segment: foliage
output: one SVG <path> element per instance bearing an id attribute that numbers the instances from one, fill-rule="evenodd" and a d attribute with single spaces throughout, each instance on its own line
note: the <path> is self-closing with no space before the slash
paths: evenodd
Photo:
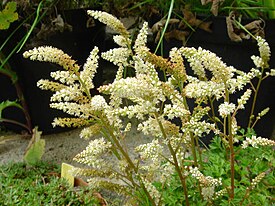
<path id="1" fill-rule="evenodd" d="M 12 101 L 6 100 L 8 101 L 4 101 L 0 103 L 0 120 L 2 117 L 2 113 L 4 109 L 11 107 L 16 107 L 21 109 L 22 107 L 22 106 L 14 101 Z"/>
<path id="2" fill-rule="evenodd" d="M 25 152 L 24 156 L 24 160 L 27 164 L 28 165 L 34 165 L 41 161 L 41 159 L 45 151 L 45 140 L 40 138 L 42 137 L 41 136 L 42 132 L 38 131 L 38 129 L 36 126 L 33 130 L 32 137 L 31 141 L 30 141 L 28 146 Z"/>
<path id="3" fill-rule="evenodd" d="M 27 120 L 28 118 L 28 114 L 26 108 L 20 104 L 23 102 L 24 105 L 24 103 L 23 99 L 24 99 L 19 86 L 18 82 L 18 78 L 17 74 L 13 71 L 7 61 L 8 61 L 9 57 L 6 57 L 3 52 L 3 49 L 5 45 L 9 38 L 1 45 L 0 50 L 0 74 L 1 74 L 5 75 L 10 78 L 13 84 L 14 84 L 19 98 L 22 102 L 19 102 L 15 100 L 13 101 L 7 100 L 0 103 L 0 122 L 7 122 L 19 125 L 29 130 L 30 132 L 30 127 L 28 127 L 28 125 L 23 124 L 14 120 L 6 119 L 3 117 L 2 112 L 5 109 L 11 107 L 16 107 L 20 109 L 25 113 L 26 117 Z M 4 9 L 0 12 L 0 30 L 5 30 L 9 28 L 10 24 L 11 23 L 17 20 L 18 20 L 18 14 L 16 11 L 16 6 L 17 6 L 16 2 L 12 1 L 6 4 Z M 20 43 L 17 45 L 20 46 Z"/>
<path id="4" fill-rule="evenodd" d="M 53 91 L 50 107 L 61 110 L 76 117 L 68 118 L 55 118 L 53 126 L 85 127 L 79 135 L 84 138 L 91 137 L 98 132 L 103 136 L 90 141 L 86 149 L 74 158 L 77 162 L 85 164 L 90 167 L 75 169 L 74 174 L 90 176 L 89 184 L 95 188 L 104 188 L 129 197 L 128 204 L 135 205 L 159 205 L 163 203 L 184 204 L 188 206 L 195 202 L 201 205 L 212 205 L 217 202 L 222 205 L 253 203 L 263 201 L 272 201 L 269 196 L 272 192 L 272 187 L 265 181 L 273 182 L 274 167 L 272 153 L 275 142 L 266 138 L 258 137 L 252 132 L 257 121 L 268 112 L 268 107 L 258 114 L 254 111 L 258 90 L 263 80 L 275 74 L 275 69 L 269 69 L 270 49 L 268 44 L 261 36 L 254 37 L 259 47 L 259 54 L 251 57 L 256 66 L 247 73 L 227 65 L 215 54 L 207 50 L 184 47 L 171 49 L 168 59 L 153 54 L 146 45 L 148 28 L 148 22 L 144 23 L 135 40 L 131 40 L 131 35 L 119 20 L 106 12 L 89 10 L 88 14 L 119 33 L 113 39 L 120 47 L 101 53 L 101 57 L 119 67 L 115 79 L 112 83 L 98 87 L 99 95 L 92 96 L 90 92 L 94 87 L 92 82 L 99 61 L 98 48 L 94 47 L 82 69 L 70 56 L 59 49 L 48 46 L 35 48 L 24 53 L 24 57 L 39 61 L 55 63 L 63 67 L 64 71 L 51 72 L 52 80 L 41 79 L 37 84 L 41 89 Z M 137 130 L 150 138 L 147 143 L 136 145 L 134 149 L 127 148 L 125 141 L 130 133 L 132 127 L 131 120 L 137 121 Z M 237 113 L 245 108 L 250 98 L 252 98 L 251 118 L 246 133 L 238 127 Z M 200 144 L 201 137 L 216 135 L 210 146 L 203 149 Z M 159 71 L 166 75 L 163 81 L 159 76 Z M 134 75 L 127 76 L 129 69 L 134 70 Z M 237 94 L 241 96 L 236 100 L 232 97 Z M 261 190 L 260 194 L 253 196 L 254 192 Z M 257 161 L 257 167 L 253 164 L 252 160 Z M 187 62 L 191 69 L 187 69 Z"/>
<path id="5" fill-rule="evenodd" d="M 18 13 L 16 11 L 16 2 L 15 2 L 11 1 L 13 2 L 8 2 L 5 7 L 1 12 L 0 10 L 0 30 L 8 29 L 11 23 L 17 20 L 18 18 Z"/>
<path id="6" fill-rule="evenodd" d="M 274 4 L 272 0 L 263 1 L 261 0 L 175 0 L 175 6 L 174 13 L 179 15 L 184 7 L 189 7 L 191 11 L 197 14 L 212 15 L 216 16 L 219 15 L 228 16 L 230 12 L 235 11 L 241 14 L 245 17 L 256 18 L 256 19 L 260 17 L 266 19 L 270 18 L 274 18 Z M 171 1 L 165 1 L 143 0 L 130 0 L 126 2 L 122 0 L 106 0 L 104 1 L 98 1 L 98 5 L 102 6 L 104 10 L 117 16 L 122 17 L 136 15 L 147 18 L 156 15 L 163 17 L 167 15 L 170 5 Z M 87 5 L 95 5 L 95 2 L 92 0 Z M 77 2 L 69 1 L 72 5 Z"/>
<path id="7" fill-rule="evenodd" d="M 240 152 L 236 156 L 237 165 L 235 167 L 235 180 L 236 194 L 235 198 L 228 203 L 228 197 L 224 194 L 210 202 L 211 205 L 270 205 L 275 199 L 271 196 L 274 192 L 275 179 L 274 176 L 274 149 L 264 147 L 260 147 L 256 150 L 250 147 L 242 150 L 239 146 L 235 146 L 235 150 Z M 216 178 L 222 177 L 225 182 L 231 182 L 228 175 L 230 172 L 230 162 L 225 161 L 227 154 L 219 137 L 215 137 L 207 150 L 206 149 L 202 156 L 203 161 L 201 167 L 204 175 Z M 177 175 L 173 175 L 169 181 L 171 185 L 163 187 L 162 183 L 156 182 L 156 184 L 158 189 L 162 194 L 164 205 L 182 205 L 184 201 L 183 189 L 179 182 Z M 190 205 L 196 205 L 201 198 L 199 193 L 194 186 L 198 184 L 197 180 L 192 179 L 186 182 L 190 196 Z M 262 171 L 265 171 L 266 175 L 263 181 L 259 183 L 253 190 L 250 185 L 251 181 Z M 206 205 L 206 202 L 200 202 L 200 205 Z"/>
<path id="8" fill-rule="evenodd" d="M 260 17 L 265 19 L 272 18 L 272 17 L 273 16 L 268 14 L 269 11 L 274 11 L 274 5 L 270 4 L 269 5 L 270 0 L 267 1 L 257 0 L 214 0 L 213 1 L 201 0 L 202 4 L 209 7 L 208 14 L 210 10 L 215 16 L 220 15 L 225 15 L 225 16 L 229 15 L 229 13 L 233 11 L 237 11 L 238 13 L 242 14 L 242 16 L 256 19 Z M 205 13 L 205 9 L 203 10 L 194 7 L 194 10 L 199 11 L 197 12 L 202 11 Z"/>
<path id="9" fill-rule="evenodd" d="M 17 163 L 13 164 L 1 165 L 0 174 L 0 204 L 3 205 L 62 205 L 99 205 L 97 200 L 94 198 L 91 190 L 89 191 L 85 188 L 75 191 L 69 187 L 65 180 L 59 178 L 54 175 L 61 171 L 56 165 L 44 162 L 41 162 L 36 165 L 29 167 L 24 163 Z"/>
<path id="10" fill-rule="evenodd" d="M 0 122 L 6 122 L 18 125 L 26 129 L 30 134 L 32 131 L 32 125 L 30 116 L 28 112 L 27 104 L 26 102 L 18 80 L 18 76 L 14 69 L 10 67 L 9 61 L 15 52 L 19 52 L 25 44 L 34 30 L 38 22 L 40 22 L 43 16 L 47 13 L 48 9 L 52 6 L 51 1 L 40 1 L 38 5 L 35 7 L 35 11 L 32 11 L 22 16 L 22 11 L 17 13 L 17 9 L 28 10 L 26 4 L 23 9 L 19 7 L 25 4 L 21 2 L 10 1 L 12 2 L 3 2 L 4 9 L 0 12 L 0 29 L 8 29 L 11 23 L 15 21 L 15 20 L 19 20 L 18 26 L 11 29 L 7 31 L 8 36 L 3 39 L 0 46 L 0 74 L 6 76 L 10 79 L 16 90 L 18 100 L 10 101 L 12 100 L 7 100 L 2 102 L 0 108 L 1 113 L 7 107 L 14 106 L 21 109 L 24 114 L 27 123 L 22 123 L 12 119 L 8 119 L 0 115 Z M 30 28 L 22 38 L 18 39 L 15 37 L 18 31 L 25 25 L 31 23 Z M 14 38 L 15 45 L 11 44 L 9 45 L 10 41 Z M 7 45 L 11 46 L 11 51 L 7 50 Z M 32 23 L 32 16 L 36 16 L 35 17 Z M 24 20 L 18 17 L 18 13 Z"/>

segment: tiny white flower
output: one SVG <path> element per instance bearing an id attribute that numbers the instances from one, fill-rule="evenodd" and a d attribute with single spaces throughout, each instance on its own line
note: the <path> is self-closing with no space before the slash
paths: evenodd
<path id="1" fill-rule="evenodd" d="M 228 115 L 229 115 L 233 113 L 235 109 L 235 104 L 231 103 L 225 102 L 223 104 L 219 105 L 219 109 L 218 110 L 221 117 L 224 118 Z"/>
<path id="2" fill-rule="evenodd" d="M 100 95 L 96 95 L 91 99 L 91 103 L 90 104 L 93 110 L 97 111 L 101 111 L 105 109 L 107 105 L 106 101 L 105 101 L 104 97 L 103 97 Z"/>
<path id="3" fill-rule="evenodd" d="M 264 146 L 273 146 L 275 145 L 275 141 L 265 138 L 260 137 L 256 137 L 254 134 L 251 138 L 246 137 L 246 141 L 245 139 L 242 144 L 242 148 L 244 149 L 248 147 L 250 144 L 253 147 L 257 148 L 259 146 L 257 145 Z"/>

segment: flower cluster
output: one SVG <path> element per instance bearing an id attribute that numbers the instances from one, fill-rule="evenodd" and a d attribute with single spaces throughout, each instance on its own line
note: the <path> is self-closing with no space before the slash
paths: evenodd
<path id="1" fill-rule="evenodd" d="M 242 148 L 247 148 L 250 144 L 252 147 L 263 146 L 275 146 L 275 141 L 265 138 L 260 137 L 256 137 L 254 134 L 251 138 L 246 137 L 246 141 L 245 139 L 242 143 Z"/>
<path id="2" fill-rule="evenodd" d="M 55 82 L 47 80 L 42 79 L 38 81 L 37 84 L 38 87 L 43 90 L 47 90 L 54 91 L 52 92 L 58 91 L 62 89 L 66 88 L 66 86 L 57 82 Z"/>
<path id="3" fill-rule="evenodd" d="M 255 63 L 255 61 L 252 56 L 252 60 L 253 59 L 256 66 L 263 68 L 268 68 L 269 66 L 268 62 L 270 59 L 271 53 L 270 48 L 267 42 L 262 37 L 258 36 L 256 38 L 258 44 L 260 55 L 260 59 L 256 58 L 255 57 L 256 61 Z"/>
<path id="4" fill-rule="evenodd" d="M 128 58 L 131 53 L 131 51 L 127 48 L 116 48 L 109 51 L 105 52 L 101 54 L 102 58 L 103 58 L 108 61 L 113 63 L 115 65 L 119 65 L 128 66 Z"/>
<path id="5" fill-rule="evenodd" d="M 234 77 L 228 80 L 227 83 L 229 87 L 229 92 L 232 93 L 236 92 L 237 91 L 243 90 L 245 85 L 246 85 L 251 82 L 251 81 L 253 78 L 261 76 L 262 73 L 257 69 L 253 68 L 247 73 L 239 70 L 236 70 L 237 75 L 238 74 L 236 78 L 234 78 Z"/>
<path id="6" fill-rule="evenodd" d="M 210 97 L 215 96 L 217 100 L 218 99 L 222 97 L 224 93 L 224 84 L 222 83 L 217 83 L 210 81 L 201 81 L 197 82 L 192 82 L 188 84 L 185 88 L 185 93 L 187 97 L 192 98 L 199 98 Z"/>
<path id="7" fill-rule="evenodd" d="M 207 50 L 205 50 L 199 47 L 198 49 L 185 47 L 181 47 L 183 48 L 180 48 L 180 52 L 185 56 L 190 63 L 190 65 L 194 72 L 199 78 L 204 79 L 206 78 L 205 74 L 205 70 L 209 70 L 212 74 L 213 75 L 211 79 L 211 81 L 218 83 L 222 83 L 225 82 L 233 77 L 235 69 L 232 67 L 228 66 L 223 62 L 222 62 L 220 58 L 216 56 L 216 54 L 211 52 Z"/>
<path id="8" fill-rule="evenodd" d="M 52 78 L 56 80 L 61 82 L 63 84 L 69 85 L 73 85 L 77 80 L 77 76 L 74 74 L 68 71 L 54 71 L 56 72 L 51 72 L 50 74 Z"/>
<path id="9" fill-rule="evenodd" d="M 142 57 L 145 53 L 145 52 L 149 50 L 146 45 L 147 41 L 148 29 L 148 23 L 146 22 L 144 22 L 143 26 L 138 35 L 134 45 L 133 48 L 137 54 L 141 55 Z"/>
<path id="10" fill-rule="evenodd" d="M 156 204 L 158 204 L 161 198 L 161 194 L 160 193 L 153 184 L 145 179 L 142 181 L 144 181 L 144 185 L 145 187 L 151 195 L 153 198 Z"/>
<path id="11" fill-rule="evenodd" d="M 83 128 L 80 133 L 80 138 L 88 139 L 89 138 L 93 137 L 98 134 L 99 134 L 101 129 L 102 129 L 102 126 L 99 124 L 93 124 L 93 125 Z"/>
<path id="12" fill-rule="evenodd" d="M 128 31 L 118 19 L 108 13 L 99 11 L 88 11 L 88 14 L 115 30 L 118 34 L 113 39 L 120 47 L 101 53 L 101 57 L 118 67 L 116 77 L 112 83 L 103 85 L 98 88 L 99 95 L 92 96 L 91 91 L 94 87 L 93 80 L 98 66 L 99 56 L 97 46 L 92 50 L 82 69 L 71 57 L 60 50 L 52 47 L 39 47 L 24 53 L 24 57 L 34 60 L 52 62 L 64 67 L 65 71 L 52 72 L 51 77 L 56 81 L 40 80 L 37 84 L 41 89 L 53 91 L 50 107 L 63 111 L 75 117 L 65 118 L 55 118 L 53 126 L 62 126 L 83 127 L 80 138 L 90 138 L 100 134 L 104 137 L 92 139 L 86 149 L 73 159 L 77 162 L 88 165 L 90 169 L 77 169 L 75 173 L 91 176 L 90 182 L 95 187 L 104 187 L 118 191 L 126 190 L 128 194 L 141 192 L 153 206 L 162 203 L 163 195 L 157 186 L 160 181 L 162 188 L 173 186 L 170 181 L 175 175 L 184 189 L 185 200 L 187 204 L 189 195 L 185 185 L 193 181 L 199 182 L 200 197 L 209 203 L 226 194 L 234 194 L 234 187 L 228 189 L 228 185 L 224 182 L 227 189 L 222 189 L 222 179 L 204 175 L 199 169 L 203 161 L 202 150 L 200 146 L 201 137 L 214 131 L 222 140 L 219 150 L 224 147 L 230 157 L 234 158 L 235 152 L 233 143 L 240 141 L 242 137 L 237 136 L 238 124 L 236 115 L 239 110 L 244 108 L 256 87 L 246 90 L 235 103 L 231 102 L 231 94 L 244 89 L 256 77 L 261 77 L 263 73 L 257 68 L 245 73 L 227 65 L 215 54 L 207 50 L 184 47 L 171 49 L 168 59 L 152 53 L 146 45 L 148 30 L 148 22 L 144 23 L 136 38 L 135 42 L 131 42 L 130 35 Z M 134 146 L 134 150 L 126 147 L 128 135 L 132 128 L 133 120 L 137 120 L 136 129 L 149 138 L 147 142 Z M 266 68 L 270 55 L 269 45 L 262 38 L 257 38 L 260 52 L 260 57 L 252 57 L 257 67 Z M 275 145 L 274 141 L 264 138 L 253 136 L 242 141 L 242 148 Z M 252 190 L 266 173 L 262 173 L 251 182 Z M 234 161 L 228 161 L 231 165 L 232 179 L 230 184 L 234 184 Z M 158 69 L 164 72 L 166 81 L 161 80 Z M 267 108 L 256 117 L 256 121 L 267 112 Z M 185 59 L 191 67 L 191 72 L 185 68 Z M 128 77 L 127 68 L 135 71 Z M 274 75 L 275 70 L 271 70 L 267 75 Z M 229 115 L 231 121 L 226 120 Z M 121 182 L 115 182 L 119 178 Z"/>
<path id="13" fill-rule="evenodd" d="M 110 151 L 110 149 L 112 146 L 111 142 L 107 142 L 104 138 L 100 138 L 100 139 L 91 140 L 89 144 L 84 151 L 83 151 L 74 157 L 74 160 L 80 163 L 86 164 L 95 168 L 99 169 L 109 165 L 106 165 L 106 162 L 103 158 L 102 160 L 102 156 Z"/>
<path id="14" fill-rule="evenodd" d="M 76 127 L 74 128 L 80 127 L 78 128 L 85 126 L 89 125 L 88 124 L 88 122 L 84 120 L 86 119 L 80 118 L 55 118 L 52 123 L 52 126 L 55 127 L 57 126 L 62 127 Z"/>
<path id="15" fill-rule="evenodd" d="M 88 10 L 87 13 L 94 18 L 99 20 L 101 22 L 105 24 L 115 31 L 120 33 L 121 35 L 125 37 L 129 37 L 130 35 L 126 28 L 125 27 L 122 23 L 122 22 L 112 15 L 108 13 L 101 11 Z"/>
<path id="16" fill-rule="evenodd" d="M 215 192 L 213 200 L 217 199 L 226 194 L 227 193 L 227 189 L 223 189 L 217 192 Z"/>
<path id="17" fill-rule="evenodd" d="M 244 104 L 245 105 L 251 96 L 252 92 L 252 91 L 251 89 L 247 89 L 243 95 L 237 100 L 238 102 L 238 104 L 237 108 L 239 109 L 243 109 L 245 108 Z"/>
<path id="18" fill-rule="evenodd" d="M 192 177 L 196 178 L 203 187 L 208 187 L 212 186 L 216 187 L 222 185 L 222 183 L 221 179 L 222 178 L 216 179 L 210 176 L 205 176 L 201 173 L 197 167 L 189 167 L 189 171 Z"/>
<path id="19" fill-rule="evenodd" d="M 73 72 L 78 71 L 80 67 L 76 63 L 76 61 L 71 59 L 71 57 L 66 54 L 61 50 L 50 46 L 44 46 L 46 47 L 41 47 L 35 48 L 31 50 L 24 52 L 23 55 L 26 58 L 30 58 L 31 60 L 35 60 L 39 61 L 55 63 L 60 65 L 60 66 L 66 70 Z"/>
<path id="20" fill-rule="evenodd" d="M 108 106 L 103 96 L 99 95 L 95 95 L 94 98 L 93 96 L 90 102 L 91 109 L 97 111 L 104 111 L 104 108 L 105 110 Z"/>
<path id="21" fill-rule="evenodd" d="M 171 120 L 175 118 L 176 117 L 181 117 L 185 116 L 190 115 L 190 112 L 181 104 L 176 104 L 170 105 L 172 104 L 166 104 L 164 108 L 163 114 L 165 115 L 163 116 L 167 116 L 167 118 Z"/>
<path id="22" fill-rule="evenodd" d="M 138 152 L 140 154 L 140 158 L 143 160 L 146 160 L 151 159 L 155 164 L 159 164 L 161 154 L 163 153 L 163 148 L 160 144 L 158 140 L 159 139 L 155 139 L 150 143 L 144 144 L 139 146 L 135 148 L 136 152 Z"/>
<path id="23" fill-rule="evenodd" d="M 253 190 L 256 186 L 256 185 L 260 183 L 261 180 L 265 177 L 266 173 L 264 172 L 261 173 L 252 180 L 250 189 Z"/>
<path id="24" fill-rule="evenodd" d="M 222 184 L 221 178 L 217 179 L 214 178 L 209 176 L 205 176 L 201 173 L 197 167 L 189 167 L 189 171 L 192 177 L 196 178 L 199 182 L 202 188 L 202 194 L 204 199 L 208 201 L 208 200 L 212 200 L 214 197 L 215 191 L 215 187 L 221 186 Z"/>
<path id="25" fill-rule="evenodd" d="M 137 130 L 141 131 L 146 135 L 151 135 L 156 137 L 161 138 L 163 135 L 161 131 L 160 127 L 157 120 L 154 118 L 151 117 L 149 118 L 145 121 L 141 122 L 143 123 L 138 124 Z"/>
<path id="26" fill-rule="evenodd" d="M 89 56 L 86 62 L 83 67 L 83 69 L 80 73 L 80 77 L 79 78 L 83 81 L 82 85 L 83 83 L 85 85 L 85 89 L 88 90 L 93 89 L 94 87 L 93 83 L 93 79 L 97 70 L 98 65 L 98 61 L 99 57 L 98 54 L 99 50 L 98 47 L 93 47 L 95 48 L 91 51 Z"/>
<path id="27" fill-rule="evenodd" d="M 225 102 L 224 103 L 219 105 L 219 110 L 218 110 L 221 117 L 223 118 L 228 117 L 226 116 L 232 114 L 235 110 L 236 106 L 234 105 L 236 104 Z"/>

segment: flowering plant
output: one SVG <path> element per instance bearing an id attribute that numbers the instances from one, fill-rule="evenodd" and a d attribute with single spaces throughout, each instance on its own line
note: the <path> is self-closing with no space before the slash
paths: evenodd
<path id="1" fill-rule="evenodd" d="M 275 142 L 266 138 L 258 137 L 252 132 L 253 127 L 268 109 L 255 116 L 253 106 L 248 131 L 240 130 L 236 117 L 239 110 L 244 109 L 249 98 L 254 94 L 253 105 L 256 103 L 257 91 L 262 81 L 269 76 L 274 76 L 275 70 L 269 68 L 270 50 L 266 41 L 260 37 L 256 37 L 261 55 L 252 57 L 256 67 L 246 73 L 223 63 L 219 57 L 207 50 L 184 47 L 171 49 L 169 60 L 153 54 L 146 45 L 148 25 L 146 21 L 133 43 L 129 33 L 119 20 L 108 13 L 89 10 L 88 14 L 120 33 L 113 38 L 119 47 L 102 53 L 101 57 L 111 62 L 118 67 L 114 82 L 97 88 L 101 95 L 92 96 L 90 90 L 94 88 L 92 81 L 98 65 L 98 47 L 93 49 L 82 69 L 71 57 L 59 49 L 48 46 L 35 48 L 24 53 L 24 57 L 34 60 L 56 63 L 63 67 L 65 71 L 52 72 L 51 77 L 57 81 L 41 80 L 37 83 L 41 89 L 53 91 L 51 107 L 61 110 L 76 117 L 72 118 L 56 118 L 53 123 L 54 126 L 84 127 L 79 135 L 83 138 L 91 138 L 100 133 L 100 138 L 92 139 L 86 149 L 73 159 L 89 166 L 85 168 L 79 168 L 72 171 L 77 175 L 89 176 L 90 186 L 94 188 L 106 188 L 129 197 L 125 203 L 129 205 L 192 205 L 196 204 L 205 205 L 257 204 L 261 201 L 272 202 L 271 194 L 274 181 L 274 157 L 272 153 Z M 132 128 L 131 120 L 138 122 L 135 128 L 149 138 L 149 142 L 138 144 L 133 150 L 125 145 Z M 207 134 L 216 134 L 209 147 L 201 148 L 200 139 Z M 254 191 L 259 192 L 257 187 L 264 188 L 261 198 L 255 199 L 252 195 Z M 231 101 L 232 94 L 240 92 L 242 96 L 235 102 Z M 160 79 L 158 69 L 165 74 L 165 82 Z M 134 76 L 126 76 L 129 69 L 134 70 Z M 189 64 L 192 70 L 186 69 L 184 58 Z M 251 79 L 258 79 L 256 86 L 252 84 Z M 251 89 L 246 89 L 247 84 L 251 84 Z M 260 166 L 254 165 L 255 160 Z M 265 179 L 264 186 L 260 184 Z"/>

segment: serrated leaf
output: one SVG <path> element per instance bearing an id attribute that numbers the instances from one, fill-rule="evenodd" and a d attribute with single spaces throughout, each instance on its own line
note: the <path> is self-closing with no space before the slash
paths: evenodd
<path id="1" fill-rule="evenodd" d="M 24 157 L 24 161 L 29 165 L 34 165 L 41 160 L 42 157 L 45 151 L 45 140 L 40 138 L 42 137 L 41 136 L 42 132 L 38 131 L 37 127 L 36 126 L 33 130 L 33 134 L 29 144 L 25 152 Z"/>
<path id="2" fill-rule="evenodd" d="M 8 101 L 4 101 L 0 103 L 0 118 L 2 118 L 2 111 L 7 108 L 10 107 L 16 107 L 22 109 L 22 106 L 15 101 L 11 101 L 7 100 Z"/>
<path id="3" fill-rule="evenodd" d="M 11 23 L 17 20 L 18 18 L 18 13 L 16 11 L 16 6 L 17 6 L 16 2 L 8 2 L 5 7 L 1 12 L 0 10 L 0 30 L 8 29 Z"/>

